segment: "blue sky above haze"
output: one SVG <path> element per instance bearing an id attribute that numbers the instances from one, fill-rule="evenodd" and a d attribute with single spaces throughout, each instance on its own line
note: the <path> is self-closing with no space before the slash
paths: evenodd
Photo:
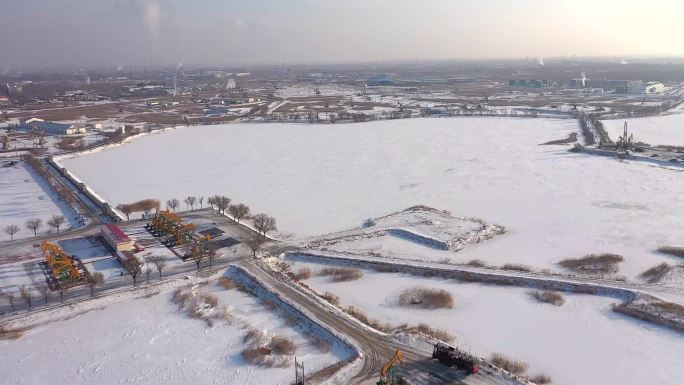
<path id="1" fill-rule="evenodd" d="M 497 0 L 475 1 L 447 0 L 271 0 L 0 0 L 0 67 L 83 65 L 155 65 L 181 62 L 192 64 L 276 63 L 285 62 L 343 62 L 413 59 L 532 57 L 536 56 L 657 55 L 675 56 L 684 55 L 684 0 Z"/>

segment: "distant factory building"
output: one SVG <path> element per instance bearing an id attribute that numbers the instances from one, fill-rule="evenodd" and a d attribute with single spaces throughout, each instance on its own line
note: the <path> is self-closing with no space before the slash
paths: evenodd
<path id="1" fill-rule="evenodd" d="M 622 85 L 615 88 L 615 93 L 622 94 L 652 95 L 657 94 L 663 94 L 665 87 L 663 83 L 657 82 L 630 81 L 628 84 Z"/>
<path id="2" fill-rule="evenodd" d="M 551 84 L 548 80 L 530 79 L 511 79 L 508 83 L 509 87 L 530 88 L 540 88 L 547 87 Z"/>
<path id="3" fill-rule="evenodd" d="M 55 123 L 36 118 L 29 119 L 24 119 L 20 120 L 20 124 L 13 127 L 19 130 L 43 132 L 47 134 L 61 135 L 84 134 L 87 130 L 83 127 L 80 128 L 72 124 Z"/>

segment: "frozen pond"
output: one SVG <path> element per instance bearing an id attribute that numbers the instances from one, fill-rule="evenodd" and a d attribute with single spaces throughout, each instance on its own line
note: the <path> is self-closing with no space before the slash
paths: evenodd
<path id="1" fill-rule="evenodd" d="M 556 269 L 558 260 L 594 253 L 611 252 L 625 256 L 621 273 L 633 277 L 657 263 L 675 260 L 653 252 L 660 245 L 682 243 L 681 229 L 684 225 L 684 180 L 681 173 L 647 164 L 566 152 L 570 145 L 542 146 L 537 144 L 564 137 L 578 130 L 575 120 L 495 118 L 453 118 L 449 119 L 412 119 L 354 124 L 315 125 L 305 124 L 238 124 L 186 127 L 142 137 L 126 145 L 61 162 L 113 205 L 148 198 L 169 199 L 224 194 L 251 207 L 253 213 L 264 212 L 276 217 L 280 230 L 306 236 L 358 227 L 365 220 L 421 204 L 505 226 L 509 233 L 454 254 L 458 262 L 478 258 L 497 265 L 514 262 Z"/>

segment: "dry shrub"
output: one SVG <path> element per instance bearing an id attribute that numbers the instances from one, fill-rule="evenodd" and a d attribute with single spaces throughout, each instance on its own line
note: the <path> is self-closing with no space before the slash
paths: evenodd
<path id="1" fill-rule="evenodd" d="M 667 273 L 671 271 L 672 268 L 673 267 L 666 263 L 662 263 L 649 269 L 640 274 L 643 279 L 650 283 L 654 283 L 660 281 Z"/>
<path id="2" fill-rule="evenodd" d="M 565 300 L 563 296 L 559 293 L 555 291 L 548 290 L 538 291 L 534 291 L 530 293 L 531 297 L 532 297 L 538 301 L 555 305 L 560 306 L 564 304 Z"/>
<path id="3" fill-rule="evenodd" d="M 344 310 L 347 313 L 361 322 L 374 329 L 384 332 L 388 332 L 393 329 L 391 325 L 387 323 L 382 323 L 376 320 L 370 319 L 362 312 L 354 306 L 350 306 Z"/>
<path id="4" fill-rule="evenodd" d="M 23 335 L 23 331 L 21 330 L 16 330 L 10 329 L 4 326 L 5 325 L 0 325 L 0 340 L 15 340 L 19 338 Z"/>
<path id="5" fill-rule="evenodd" d="M 514 263 L 507 263 L 502 266 L 503 271 L 504 270 L 508 270 L 526 272 L 530 272 L 533 270 L 530 266 L 522 264 Z"/>
<path id="6" fill-rule="evenodd" d="M 341 303 L 339 296 L 336 295 L 330 292 L 325 292 L 325 293 L 321 295 L 321 297 L 331 304 L 337 306 Z"/>
<path id="7" fill-rule="evenodd" d="M 258 344 L 265 336 L 263 332 L 259 330 L 254 329 L 250 329 L 246 334 L 244 338 L 243 337 L 243 342 L 247 344 Z"/>
<path id="8" fill-rule="evenodd" d="M 297 326 L 298 322 L 297 318 L 289 314 L 287 314 L 285 315 L 286 325 L 292 327 Z"/>
<path id="9" fill-rule="evenodd" d="M 615 273 L 619 270 L 618 264 L 624 260 L 622 256 L 614 254 L 607 254 L 593 254 L 580 258 L 572 258 L 563 260 L 559 262 L 559 265 L 567 269 L 577 273 L 588 274 L 598 274 L 596 275 Z"/>
<path id="10" fill-rule="evenodd" d="M 479 259 L 473 259 L 467 263 L 467 265 L 475 267 L 479 267 L 482 268 L 487 266 L 485 262 Z"/>
<path id="11" fill-rule="evenodd" d="M 684 247 L 664 246 L 657 248 L 658 253 L 659 252 L 664 253 L 670 255 L 684 258 Z"/>
<path id="12" fill-rule="evenodd" d="M 187 292 L 183 292 L 180 288 L 175 290 L 173 296 L 173 301 L 178 304 L 179 309 L 185 311 L 190 317 L 203 320 L 210 326 L 213 326 L 214 322 L 220 320 L 227 320 L 230 316 L 228 310 L 224 307 L 220 305 L 219 300 L 215 295 L 208 293 L 204 293 L 196 291 L 196 287 Z"/>
<path id="13" fill-rule="evenodd" d="M 684 317 L 684 306 L 676 303 L 668 302 L 654 302 L 652 305 L 671 313 L 673 313 L 679 316 L 680 317 Z"/>
<path id="14" fill-rule="evenodd" d="M 400 306 L 413 306 L 425 309 L 454 308 L 454 301 L 452 295 L 448 291 L 440 289 L 430 289 L 418 287 L 404 290 L 400 296 L 398 302 Z"/>
<path id="15" fill-rule="evenodd" d="M 243 349 L 241 353 L 245 361 L 253 365 L 268 367 L 285 367 L 289 366 L 289 358 L 296 350 L 296 346 L 292 340 L 288 338 L 279 336 L 273 336 L 269 339 L 263 331 L 252 329 L 248 331 L 243 340 L 247 346 Z"/>
<path id="16" fill-rule="evenodd" d="M 173 299 L 179 306 L 181 308 L 185 307 L 186 303 L 190 297 L 191 293 L 183 293 L 181 289 L 179 288 L 174 291 Z"/>
<path id="17" fill-rule="evenodd" d="M 215 295 L 208 293 L 200 293 L 198 296 L 207 304 L 212 307 L 218 307 L 219 301 L 219 300 Z"/>
<path id="18" fill-rule="evenodd" d="M 331 344 L 327 341 L 321 338 L 316 337 L 312 337 L 312 345 L 317 348 L 320 352 L 325 353 L 326 353 L 330 352 L 331 348 Z"/>
<path id="19" fill-rule="evenodd" d="M 548 384 L 552 382 L 551 376 L 547 374 L 543 373 L 539 373 L 531 376 L 528 379 L 533 382 L 537 384 Z"/>
<path id="20" fill-rule="evenodd" d="M 241 353 L 246 362 L 253 365 L 269 367 L 273 366 L 268 358 L 271 352 L 267 347 L 250 347 L 243 349 L 242 353 Z"/>
<path id="21" fill-rule="evenodd" d="M 297 272 L 292 275 L 292 279 L 296 281 L 298 281 L 311 278 L 312 274 L 311 269 L 306 267 L 302 268 L 300 268 Z"/>
<path id="22" fill-rule="evenodd" d="M 232 278 L 226 277 L 219 277 L 217 281 L 219 285 L 223 287 L 224 289 L 229 290 L 233 289 L 237 287 L 237 283 Z"/>
<path id="23" fill-rule="evenodd" d="M 452 334 L 444 330 L 435 328 L 428 325 L 422 322 L 421 324 L 409 327 L 405 327 L 407 331 L 412 331 L 412 330 L 423 333 L 433 338 L 446 342 L 451 342 L 456 338 Z"/>
<path id="24" fill-rule="evenodd" d="M 491 354 L 490 360 L 492 364 L 496 366 L 504 369 L 514 374 L 519 375 L 523 374 L 527 370 L 529 366 L 527 363 L 514 359 L 504 354 L 495 352 Z"/>
<path id="25" fill-rule="evenodd" d="M 362 277 L 363 273 L 360 269 L 348 268 L 325 268 L 320 271 L 319 275 L 330 277 L 333 281 L 337 282 L 350 281 L 358 279 Z"/>
<path id="26" fill-rule="evenodd" d="M 270 311 L 273 311 L 278 308 L 277 307 L 276 303 L 270 300 L 264 299 L 263 299 L 259 302 Z"/>
<path id="27" fill-rule="evenodd" d="M 274 336 L 271 340 L 269 346 L 274 354 L 283 355 L 289 355 L 293 354 L 296 350 L 296 346 L 294 342 L 290 339 L 285 337 L 278 336 Z"/>

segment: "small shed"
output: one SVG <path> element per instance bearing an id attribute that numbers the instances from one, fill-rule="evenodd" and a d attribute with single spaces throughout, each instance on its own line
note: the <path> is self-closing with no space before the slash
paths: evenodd
<path id="1" fill-rule="evenodd" d="M 133 242 L 117 225 L 113 224 L 105 224 L 100 227 L 101 234 L 105 240 L 107 244 L 111 247 L 116 251 L 125 251 L 133 249 Z"/>

